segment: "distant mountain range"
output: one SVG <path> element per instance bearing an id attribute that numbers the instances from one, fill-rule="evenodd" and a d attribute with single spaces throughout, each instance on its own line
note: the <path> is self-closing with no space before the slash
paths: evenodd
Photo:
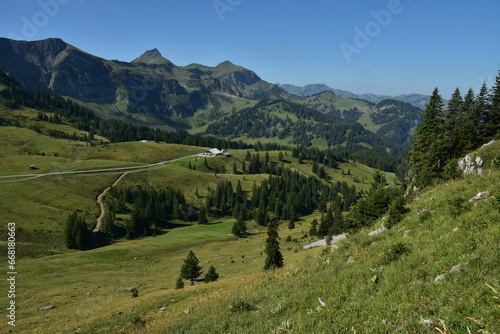
<path id="1" fill-rule="evenodd" d="M 373 95 L 355 95 L 345 91 L 335 90 L 323 85 L 310 85 L 303 88 L 287 85 L 281 86 L 263 81 L 255 72 L 227 61 L 212 67 L 196 64 L 178 66 L 162 56 L 157 49 L 148 50 L 131 62 L 108 60 L 92 55 L 56 38 L 30 42 L 0 38 L 0 69 L 13 75 L 23 85 L 33 89 L 41 89 L 53 94 L 69 97 L 92 108 L 100 117 L 115 118 L 167 130 L 184 131 L 194 134 L 209 133 L 225 137 L 280 142 L 284 144 L 301 143 L 325 148 L 331 145 L 345 145 L 348 141 L 370 145 L 373 137 L 359 131 L 359 124 L 369 131 L 392 143 L 386 145 L 387 150 L 392 144 L 408 146 L 413 129 L 420 121 L 421 110 L 407 103 L 393 100 L 383 100 Z M 286 137 L 283 131 L 254 131 L 247 126 L 243 127 L 244 133 L 238 134 L 233 131 L 219 131 L 215 123 L 221 123 L 223 119 L 226 125 L 236 121 L 259 126 L 266 124 L 291 127 L 292 122 L 300 124 Z M 334 130 L 335 118 L 343 118 L 342 127 L 353 131 L 342 130 L 344 139 L 337 137 L 333 140 L 322 135 Z M 268 118 L 268 123 L 256 122 L 249 109 Z M 271 104 L 252 109 L 262 101 L 286 101 L 286 104 Z M 316 132 L 310 129 L 309 117 L 315 117 L 315 124 L 323 130 Z M 424 103 L 424 97 L 415 95 L 412 104 Z M 303 108 L 314 109 L 329 116 L 324 118 Z M 377 143 L 378 147 L 384 147 L 383 143 Z M 263 132 L 262 139 L 256 135 Z M 357 139 L 352 136 L 356 133 Z"/>
<path id="2" fill-rule="evenodd" d="M 362 94 L 355 94 L 348 91 L 332 88 L 324 84 L 311 84 L 301 87 L 288 84 L 279 84 L 279 86 L 289 93 L 299 96 L 305 97 L 315 95 L 325 91 L 330 91 L 337 95 L 347 98 L 358 99 L 364 100 L 373 103 L 377 103 L 389 99 L 405 102 L 413 105 L 424 110 L 426 105 L 429 101 L 430 96 L 419 94 L 410 94 L 394 96 L 382 95 L 378 95 L 370 93 Z"/>

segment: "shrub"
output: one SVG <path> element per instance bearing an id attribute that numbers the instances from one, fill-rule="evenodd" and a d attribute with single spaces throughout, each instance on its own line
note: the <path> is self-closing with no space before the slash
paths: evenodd
<path id="1" fill-rule="evenodd" d="M 405 244 L 400 242 L 391 246 L 386 252 L 384 258 L 384 263 L 387 264 L 396 261 L 402 256 L 407 254 L 411 252 L 411 249 Z"/>
<path id="2" fill-rule="evenodd" d="M 247 302 L 240 300 L 235 300 L 229 307 L 232 313 L 233 312 L 242 312 L 253 311 L 257 310 L 257 307 Z"/>
<path id="3" fill-rule="evenodd" d="M 184 287 L 184 283 L 182 277 L 178 277 L 178 280 L 177 278 L 175 289 L 183 289 Z"/>

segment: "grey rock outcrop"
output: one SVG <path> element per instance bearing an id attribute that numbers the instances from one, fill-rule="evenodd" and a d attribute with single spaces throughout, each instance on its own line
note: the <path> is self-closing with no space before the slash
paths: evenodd
<path id="1" fill-rule="evenodd" d="M 482 175 L 483 171 L 482 167 L 484 163 L 480 156 L 474 156 L 470 154 L 468 154 L 462 159 L 458 162 L 458 166 L 461 171 L 462 169 L 463 175 L 475 174 Z"/>

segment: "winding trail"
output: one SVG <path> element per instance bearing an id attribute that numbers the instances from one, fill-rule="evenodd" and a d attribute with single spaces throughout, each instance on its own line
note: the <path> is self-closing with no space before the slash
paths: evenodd
<path id="1" fill-rule="evenodd" d="M 80 174 L 102 173 L 109 172 L 124 172 L 112 185 L 108 187 L 101 193 L 97 196 L 97 202 L 100 207 L 100 214 L 96 221 L 96 224 L 92 232 L 91 240 L 95 247 L 98 247 L 97 239 L 97 235 L 100 231 L 102 226 L 102 221 L 105 214 L 105 208 L 103 198 L 107 194 L 111 187 L 115 186 L 127 175 L 132 172 L 141 171 L 145 169 L 162 165 L 183 159 L 184 159 L 201 155 L 195 154 L 155 163 L 137 166 L 121 167 L 96 169 L 76 171 L 57 172 L 34 174 L 12 175 L 0 176 L 0 182 L 20 182 L 47 176 L 60 176 Z"/>
<path id="2" fill-rule="evenodd" d="M 110 186 L 104 190 L 101 194 L 98 195 L 97 200 L 98 203 L 100 207 L 100 212 L 101 210 L 99 217 L 97 218 L 96 225 L 92 231 L 92 233 L 96 233 L 99 232 L 102 226 L 102 219 L 104 218 L 105 212 L 105 208 L 103 200 L 104 196 L 108 193 L 111 188 L 112 187 L 117 185 L 129 172 L 125 172 Z"/>

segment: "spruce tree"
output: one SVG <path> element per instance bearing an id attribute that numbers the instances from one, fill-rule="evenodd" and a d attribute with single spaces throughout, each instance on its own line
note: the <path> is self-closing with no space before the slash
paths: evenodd
<path id="1" fill-rule="evenodd" d="M 333 214 L 332 207 L 330 206 L 327 211 L 327 212 L 326 216 L 322 216 L 322 218 L 318 229 L 317 234 L 319 238 L 327 236 L 334 222 L 334 218 Z"/>
<path id="2" fill-rule="evenodd" d="M 209 223 L 207 218 L 206 216 L 206 212 L 204 207 L 200 208 L 198 216 L 198 224 L 205 225 Z"/>
<path id="3" fill-rule="evenodd" d="M 247 229 L 245 222 L 241 220 L 237 220 L 233 225 L 232 230 L 232 234 L 239 237 L 246 235 Z"/>
<path id="4" fill-rule="evenodd" d="M 487 128 L 490 123 L 490 107 L 489 100 L 490 98 L 488 89 L 486 83 L 483 83 L 479 93 L 477 95 L 472 109 L 474 113 L 478 119 L 478 123 L 475 125 L 476 129 L 474 148 L 476 148 L 482 144 L 485 140 L 487 138 L 491 135 L 491 131 Z"/>
<path id="5" fill-rule="evenodd" d="M 66 222 L 65 235 L 65 239 L 66 247 L 70 249 L 72 249 L 76 248 L 75 240 L 76 234 L 76 211 L 68 216 Z"/>
<path id="6" fill-rule="evenodd" d="M 328 236 L 337 235 L 342 233 L 344 228 L 344 226 L 342 214 L 340 210 L 336 210 L 334 214 L 333 215 L 333 222 L 328 232 Z"/>
<path id="7" fill-rule="evenodd" d="M 190 251 L 187 256 L 182 266 L 181 267 L 181 272 L 180 274 L 182 278 L 187 279 L 191 281 L 193 281 L 199 277 L 202 273 L 202 268 L 203 267 L 199 266 L 199 261 L 195 255 L 193 251 Z"/>
<path id="8" fill-rule="evenodd" d="M 205 280 L 204 281 L 205 283 L 214 282 L 218 280 L 219 276 L 219 275 L 216 271 L 215 267 L 211 265 L 205 276 Z"/>
<path id="9" fill-rule="evenodd" d="M 443 127 L 445 142 L 447 153 L 447 158 L 454 158 L 458 157 L 462 153 L 458 146 L 459 144 L 459 126 L 462 118 L 461 115 L 461 110 L 463 102 L 460 91 L 457 87 L 448 103 L 448 107 L 444 113 L 444 122 Z"/>
<path id="10" fill-rule="evenodd" d="M 84 250 L 89 248 L 90 242 L 90 235 L 85 222 L 84 218 L 75 212 L 68 216 L 66 223 L 65 235 L 65 239 L 67 248 L 71 249 L 75 249 Z"/>
<path id="11" fill-rule="evenodd" d="M 387 218 L 385 226 L 388 228 L 390 228 L 401 221 L 403 217 L 407 210 L 405 207 L 406 202 L 405 198 L 402 194 L 398 194 L 392 201 L 389 206 L 387 213 Z"/>
<path id="12" fill-rule="evenodd" d="M 247 170 L 245 162 L 245 160 L 243 160 L 242 163 L 242 172 L 243 174 L 247 174 Z"/>
<path id="13" fill-rule="evenodd" d="M 472 89 L 469 89 L 463 100 L 461 111 L 461 119 L 459 131 L 458 130 L 459 143 L 458 145 L 461 150 L 460 155 L 463 155 L 464 152 L 468 152 L 474 149 L 477 139 L 478 134 L 477 132 L 477 128 L 480 121 L 479 115 L 476 115 L 473 108 L 475 99 L 475 95 Z"/>
<path id="14" fill-rule="evenodd" d="M 284 158 L 283 153 L 281 152 L 279 152 L 278 159 L 280 162 L 283 162 Z"/>
<path id="15" fill-rule="evenodd" d="M 106 210 L 105 214 L 102 220 L 102 224 L 101 229 L 102 232 L 111 236 L 115 235 L 114 234 L 115 228 L 114 222 L 115 216 L 114 212 L 112 212 L 108 207 L 108 210 Z"/>
<path id="16" fill-rule="evenodd" d="M 437 87 L 435 88 L 425 109 L 423 115 L 423 122 L 417 127 L 415 137 L 412 148 L 408 154 L 408 160 L 411 170 L 411 175 L 413 179 L 413 184 L 419 187 L 423 187 L 430 184 L 434 178 L 439 177 L 445 162 L 442 157 L 445 157 L 445 145 L 443 133 L 443 107 L 444 103 Z"/>
<path id="17" fill-rule="evenodd" d="M 268 230 L 267 234 L 268 236 L 266 240 L 265 251 L 266 256 L 264 268 L 265 270 L 279 268 L 283 267 L 284 263 L 283 262 L 283 257 L 280 251 L 279 243 L 278 238 L 279 240 L 278 229 L 278 220 L 276 219 L 272 219 L 268 226 Z"/>
<path id="18" fill-rule="evenodd" d="M 487 125 L 487 130 L 490 136 L 495 136 L 500 130 L 500 69 L 499 71 L 499 75 L 497 75 L 495 83 L 491 90 L 490 103 L 490 116 Z"/>
<path id="19" fill-rule="evenodd" d="M 309 231 L 309 235 L 312 236 L 317 236 L 318 232 L 317 227 L 318 223 L 316 219 L 314 219 L 311 224 L 311 227 Z"/>

